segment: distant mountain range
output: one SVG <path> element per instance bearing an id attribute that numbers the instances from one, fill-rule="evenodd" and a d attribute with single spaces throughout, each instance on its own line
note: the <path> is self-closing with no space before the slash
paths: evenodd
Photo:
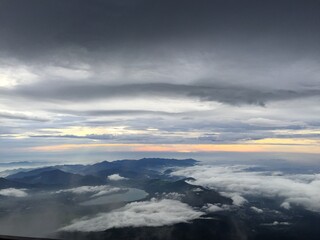
<path id="1" fill-rule="evenodd" d="M 139 160 L 120 160 L 111 162 L 105 161 L 89 165 L 83 165 L 79 164 L 73 165 L 59 165 L 34 169 L 32 170 L 24 170 L 6 177 L 7 182 L 8 180 L 34 187 L 43 187 L 47 186 L 50 187 L 57 186 L 70 187 L 88 185 L 97 185 L 106 184 L 108 181 L 106 176 L 117 174 L 125 178 L 131 178 L 133 185 L 135 180 L 140 180 L 161 178 L 162 173 L 158 170 L 165 170 L 169 168 L 193 166 L 198 162 L 193 159 L 187 159 L 181 160 L 173 159 L 151 158 L 144 158 Z"/>
<path id="2" fill-rule="evenodd" d="M 17 166 L 30 166 L 45 165 L 48 163 L 46 162 L 36 162 L 24 161 L 21 161 L 17 162 L 8 162 L 0 163 L 0 167 L 4 167 Z"/>
<path id="3" fill-rule="evenodd" d="M 68 173 L 57 169 L 48 170 L 40 172 L 36 173 L 35 174 L 36 170 L 29 172 L 27 176 L 16 178 L 14 178 L 15 181 L 35 186 L 60 186 L 70 187 L 88 185 L 100 185 L 106 183 L 102 179 L 92 176 L 88 175 L 84 176 L 79 174 Z M 24 176 L 28 173 L 23 173 Z"/>

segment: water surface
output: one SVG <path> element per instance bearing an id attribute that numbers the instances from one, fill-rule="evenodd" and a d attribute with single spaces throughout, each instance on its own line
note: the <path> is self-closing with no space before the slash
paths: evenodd
<path id="1" fill-rule="evenodd" d="M 93 199 L 80 203 L 80 205 L 86 206 L 95 205 L 99 205 L 111 203 L 120 202 L 127 202 L 140 200 L 144 198 L 148 195 L 144 190 L 133 188 L 129 188 L 128 191 L 124 192 L 116 193 L 109 195 L 102 196 L 97 198 Z"/>

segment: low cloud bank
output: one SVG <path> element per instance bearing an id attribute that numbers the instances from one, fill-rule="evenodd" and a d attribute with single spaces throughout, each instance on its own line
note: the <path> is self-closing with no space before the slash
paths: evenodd
<path id="1" fill-rule="evenodd" d="M 122 208 L 106 213 L 100 214 L 92 218 L 81 219 L 77 220 L 70 225 L 59 230 L 66 231 L 103 231 L 112 228 L 130 227 L 149 226 L 159 226 L 170 225 L 182 222 L 187 222 L 198 218 L 204 214 L 204 213 L 193 209 L 188 205 L 179 201 L 170 199 L 165 199 L 161 200 L 151 199 L 150 201 L 136 202 L 130 203 Z"/>
<path id="2" fill-rule="evenodd" d="M 285 203 L 283 207 L 288 208 L 290 204 L 303 206 L 305 208 L 309 210 L 320 212 L 320 174 L 273 174 L 273 172 L 250 172 L 246 170 L 249 166 L 207 166 L 201 165 L 177 170 L 171 174 L 176 176 L 191 177 L 197 179 L 192 184 L 201 185 L 210 188 L 216 189 L 221 192 L 225 192 L 230 195 L 234 201 L 234 204 L 239 205 L 243 204 L 245 199 L 239 197 L 242 195 L 251 195 L 269 197 L 278 197 L 283 198 Z"/>
<path id="3" fill-rule="evenodd" d="M 6 189 L 4 189 L 0 190 L 0 196 L 11 197 L 26 197 L 28 195 L 25 189 L 8 188 Z"/>
<path id="4" fill-rule="evenodd" d="M 116 193 L 121 191 L 124 190 L 124 189 L 116 187 L 113 187 L 105 185 L 100 185 L 102 186 L 85 186 L 68 189 L 65 189 L 54 192 L 57 193 L 64 193 L 83 194 L 94 194 L 90 197 L 94 197 L 101 196 L 107 194 Z"/>

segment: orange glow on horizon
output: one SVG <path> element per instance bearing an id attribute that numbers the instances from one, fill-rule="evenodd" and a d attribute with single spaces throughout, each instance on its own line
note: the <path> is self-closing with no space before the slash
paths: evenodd
<path id="1" fill-rule="evenodd" d="M 110 151 L 154 152 L 285 152 L 308 153 L 320 153 L 320 147 L 317 145 L 290 145 L 260 144 L 249 143 L 247 144 L 133 144 L 124 144 L 102 143 L 91 143 L 86 144 L 64 144 L 58 145 L 40 146 L 24 149 L 29 151 L 42 152 L 68 151 L 77 149 L 100 148 L 105 148 Z"/>

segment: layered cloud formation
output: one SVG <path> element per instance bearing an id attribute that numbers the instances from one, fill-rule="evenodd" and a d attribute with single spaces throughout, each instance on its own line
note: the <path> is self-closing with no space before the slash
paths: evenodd
<path id="1" fill-rule="evenodd" d="M 231 151 L 290 152 L 319 153 L 320 111 L 318 105 L 320 94 L 319 46 L 320 38 L 318 27 L 320 23 L 319 12 L 320 4 L 316 1 L 283 0 L 257 1 L 177 0 L 156 0 L 156 4 L 146 0 L 124 1 L 105 0 L 69 1 L 54 2 L 31 0 L 17 3 L 13 0 L 4 0 L 0 9 L 0 60 L 0 134 L 2 147 L 0 153 L 4 160 L 59 159 L 70 151 L 69 159 L 77 152 L 85 153 L 98 143 L 129 144 L 118 147 L 104 145 L 103 152 L 125 152 L 168 151 L 172 152 Z M 161 144 L 200 144 L 196 149 L 173 146 L 161 149 Z M 156 144 L 149 148 L 136 148 L 131 144 Z M 220 149 L 201 146 L 202 144 L 221 145 Z M 94 148 L 90 157 L 98 159 L 98 152 Z M 79 145 L 77 150 L 70 149 L 70 144 Z M 243 145 L 234 148 L 220 144 Z M 51 153 L 50 146 L 58 153 Z"/>
<path id="2" fill-rule="evenodd" d="M 283 200 L 283 204 L 281 206 L 287 209 L 290 208 L 290 204 L 301 206 L 309 210 L 320 212 L 320 197 L 319 193 L 320 181 L 320 174 L 287 174 L 279 172 L 253 171 L 249 171 L 250 166 L 206 166 L 202 165 L 178 170 L 172 174 L 176 176 L 183 176 L 196 178 L 192 183 L 215 189 L 229 196 L 231 196 L 237 205 L 243 204 L 245 200 L 242 196 L 260 196 L 274 198 L 278 197 Z"/>
<path id="3" fill-rule="evenodd" d="M 60 229 L 63 231 L 103 231 L 112 228 L 130 227 L 149 226 L 158 226 L 169 225 L 181 222 L 187 222 L 200 217 L 204 213 L 193 209 L 186 204 L 179 202 L 181 201 L 167 199 L 159 200 L 153 199 L 149 201 L 137 202 L 130 203 L 122 208 L 106 213 L 102 213 L 92 218 L 88 218 L 76 220 L 70 225 Z"/>

